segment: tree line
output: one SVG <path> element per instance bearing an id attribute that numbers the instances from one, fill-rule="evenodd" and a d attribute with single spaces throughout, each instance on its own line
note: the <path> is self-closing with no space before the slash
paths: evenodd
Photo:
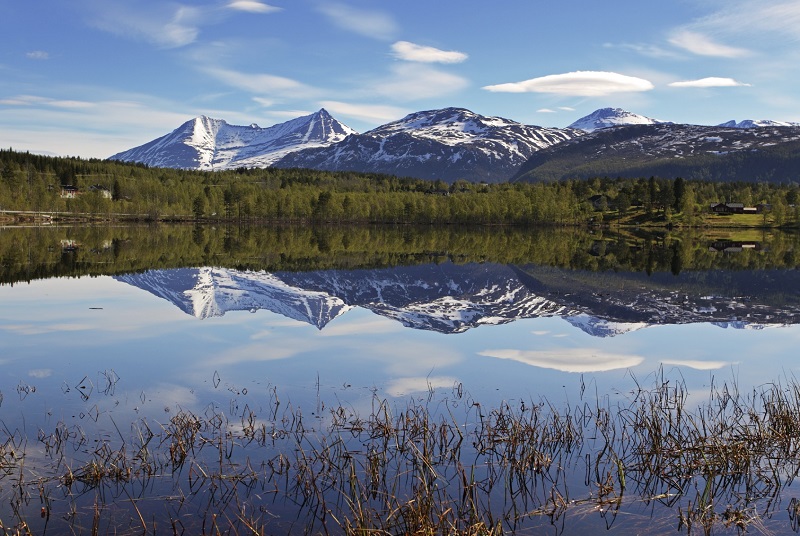
<path id="1" fill-rule="evenodd" d="M 388 223 L 421 224 L 498 224 L 502 225 L 575 224 L 616 216 L 621 217 L 636 209 L 650 222 L 699 224 L 711 203 L 723 201 L 771 205 L 770 221 L 777 225 L 791 225 L 800 222 L 798 185 L 761 182 L 715 182 L 656 177 L 626 178 L 601 177 L 544 183 L 473 183 L 462 180 L 451 183 L 368 173 L 319 171 L 299 169 L 244 169 L 211 172 L 149 167 L 144 165 L 96 159 L 36 155 L 10 150 L 0 150 L 0 209 L 102 215 L 128 215 L 135 219 L 161 220 Z"/>

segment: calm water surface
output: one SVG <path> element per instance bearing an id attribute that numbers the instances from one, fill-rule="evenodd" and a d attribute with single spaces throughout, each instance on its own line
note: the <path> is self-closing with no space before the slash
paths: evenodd
<path id="1" fill-rule="evenodd" d="M 641 390 L 671 382 L 684 388 L 690 410 L 708 402 L 710 389 L 725 384 L 745 394 L 777 382 L 789 386 L 797 373 L 799 293 L 793 237 L 659 237 L 517 234 L 441 237 L 405 230 L 342 247 L 347 231 L 191 229 L 4 229 L 1 234 L 5 283 L 0 289 L 0 425 L 0 497 L 0 519 L 6 528 L 25 523 L 37 532 L 151 531 L 156 527 L 211 530 L 211 513 L 220 513 L 220 531 L 238 533 L 246 516 L 277 533 L 339 531 L 339 525 L 302 512 L 304 501 L 271 491 L 277 480 L 264 468 L 282 447 L 293 453 L 316 444 L 331 424 L 333 407 L 367 418 L 379 402 L 397 413 L 417 403 L 469 430 L 483 409 L 508 407 L 523 413 L 536 406 L 568 413 L 580 408 L 630 403 Z M 644 496 L 633 491 L 634 473 L 628 475 L 628 493 L 620 507 L 601 502 L 603 473 L 590 474 L 598 435 L 587 434 L 580 454 L 564 459 L 563 475 L 541 480 L 524 505 L 529 515 L 506 516 L 504 528 L 530 534 L 543 529 L 567 534 L 604 529 L 619 533 L 678 532 L 680 516 L 706 499 L 704 479 Z M 790 532 L 794 527 L 792 472 L 790 468 L 771 498 L 743 497 L 745 487 L 718 491 L 723 504 L 701 505 L 716 512 L 713 532 L 759 531 Z M 221 444 L 175 464 L 169 432 L 187 414 L 219 423 L 216 430 L 202 430 Z M 236 468 L 251 467 L 255 482 L 210 481 L 201 492 L 191 483 L 232 437 L 228 461 Z M 303 415 L 311 439 L 258 441 L 246 434 L 249 416 L 274 431 L 276 423 L 297 429 L 287 416 Z M 134 476 L 88 478 L 87 464 L 94 460 L 108 466 L 133 467 Z M 153 476 L 136 478 L 143 451 L 153 458 Z M 500 513 L 510 497 L 484 488 L 485 504 L 497 499 Z M 733 499 L 746 524 L 724 515 Z M 553 240 L 566 250 L 547 258 Z M 555 489 L 565 497 L 563 506 L 552 499 Z M 501 244 L 494 259 L 486 244 Z M 612 475 L 619 489 L 621 476 L 615 469 Z M 65 477 L 83 471 L 83 480 Z"/>

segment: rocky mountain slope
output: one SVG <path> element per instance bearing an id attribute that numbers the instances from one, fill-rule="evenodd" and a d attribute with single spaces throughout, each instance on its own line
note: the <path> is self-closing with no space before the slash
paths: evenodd
<path id="1" fill-rule="evenodd" d="M 263 129 L 257 125 L 243 126 L 231 125 L 224 121 L 203 116 L 190 120 L 171 133 L 141 146 L 114 155 L 109 159 L 144 163 L 150 166 L 205 170 L 234 169 L 240 167 L 267 167 L 290 152 L 309 147 L 324 147 L 338 142 L 356 132 L 333 118 L 324 108 L 316 113 Z"/>
<path id="2" fill-rule="evenodd" d="M 297 167 L 330 170 L 344 170 L 381 173 L 450 182 L 463 179 L 475 182 L 497 182 L 505 180 L 536 151 L 582 135 L 582 130 L 546 128 L 521 124 L 504 118 L 482 116 L 461 108 L 446 108 L 415 113 L 362 134 L 350 136 L 342 142 L 325 148 L 303 150 L 288 155 L 275 163 L 275 167 Z"/>
<path id="3" fill-rule="evenodd" d="M 777 181 L 800 180 L 800 127 L 735 128 L 672 124 L 623 126 L 598 130 L 584 136 L 537 152 L 512 176 L 511 181 L 548 181 L 599 176 L 644 177 L 655 176 L 728 181 Z"/>

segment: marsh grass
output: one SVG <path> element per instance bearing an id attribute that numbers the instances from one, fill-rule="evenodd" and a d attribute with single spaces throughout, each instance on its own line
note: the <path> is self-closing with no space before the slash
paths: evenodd
<path id="1" fill-rule="evenodd" d="M 317 400 L 314 418 L 307 418 L 299 407 L 281 403 L 274 388 L 254 407 L 232 401 L 226 412 L 213 404 L 197 413 L 178 406 L 164 422 L 141 418 L 124 433 L 113 421 L 112 433 L 94 439 L 84 429 L 59 422 L 32 441 L 4 427 L 0 449 L 0 533 L 33 534 L 49 530 L 76 533 L 259 534 L 282 533 L 369 535 L 412 534 L 485 536 L 509 533 L 531 533 L 546 527 L 558 533 L 612 528 L 624 532 L 709 534 L 716 531 L 763 533 L 800 529 L 800 502 L 784 494 L 800 472 L 800 384 L 792 378 L 743 393 L 733 384 L 712 385 L 706 400 L 690 408 L 686 384 L 659 373 L 646 387 L 638 383 L 625 398 L 588 397 L 583 384 L 578 405 L 557 407 L 546 400 L 507 402 L 488 409 L 457 387 L 398 405 L 374 394 L 370 411 L 363 415 L 347 405 L 329 405 Z"/>

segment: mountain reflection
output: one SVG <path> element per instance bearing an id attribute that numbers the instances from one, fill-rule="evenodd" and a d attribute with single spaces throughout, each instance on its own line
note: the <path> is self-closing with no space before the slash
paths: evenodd
<path id="1" fill-rule="evenodd" d="M 364 308 L 411 328 L 446 333 L 460 333 L 479 326 L 505 324 L 519 319 L 557 316 L 594 337 L 614 336 L 660 324 L 711 323 L 724 328 L 757 329 L 796 323 L 799 309 L 796 292 L 784 290 L 798 288 L 798 271 L 709 271 L 685 273 L 680 276 L 636 273 L 596 273 L 530 265 L 524 267 L 489 263 L 454 264 L 447 263 L 364 270 L 327 270 L 304 272 L 268 272 L 206 267 L 157 270 L 115 277 L 171 302 L 186 313 L 204 319 L 236 311 L 266 310 L 322 328 L 354 307 Z M 519 356 L 508 358 L 528 360 L 537 356 Z"/>

